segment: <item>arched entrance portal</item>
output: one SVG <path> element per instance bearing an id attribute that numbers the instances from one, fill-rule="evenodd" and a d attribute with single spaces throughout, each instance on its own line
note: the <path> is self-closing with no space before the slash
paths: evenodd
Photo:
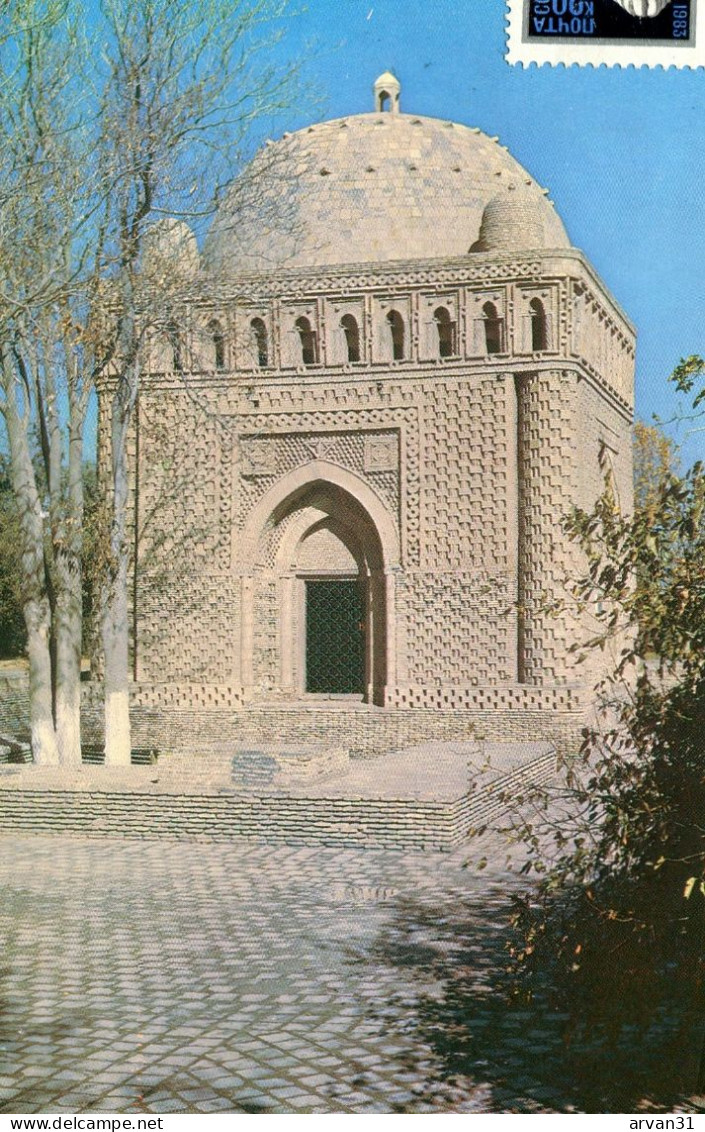
<path id="1" fill-rule="evenodd" d="M 252 694 L 329 697 L 356 695 L 370 703 L 383 704 L 390 671 L 388 617 L 393 606 L 392 581 L 387 558 L 395 558 L 395 546 L 384 547 L 395 527 L 377 497 L 357 478 L 338 469 L 338 478 L 352 481 L 346 486 L 313 475 L 325 469 L 308 466 L 309 479 L 298 469 L 299 484 L 281 482 L 260 501 L 248 526 L 255 542 L 252 578 L 247 580 L 253 612 L 250 633 L 243 632 L 243 676 L 250 671 Z M 263 626 L 273 627 L 268 647 L 262 644 Z M 367 506 L 358 498 L 368 492 Z M 369 511 L 377 510 L 377 523 Z"/>

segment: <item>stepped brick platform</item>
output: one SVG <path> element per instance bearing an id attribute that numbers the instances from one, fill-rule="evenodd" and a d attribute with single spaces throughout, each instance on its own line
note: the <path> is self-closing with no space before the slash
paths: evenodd
<path id="1" fill-rule="evenodd" d="M 449 848 L 463 841 L 470 829 L 502 813 L 528 784 L 545 782 L 555 770 L 556 752 L 575 750 L 584 716 L 581 704 L 567 691 L 560 711 L 547 709 L 547 698 L 538 688 L 524 710 L 474 711 L 380 708 L 352 701 L 252 704 L 235 710 L 205 697 L 179 696 L 174 703 L 154 702 L 138 684 L 130 690 L 134 762 L 143 763 L 118 771 L 95 764 L 102 750 L 100 684 L 83 685 L 84 766 L 70 774 L 23 764 L 18 752 L 0 749 L 0 829 L 141 837 L 199 838 L 223 840 L 245 837 L 267 842 L 403 848 Z M 27 740 L 28 703 L 26 673 L 18 672 L 0 676 L 0 733 Z M 149 765 L 151 752 L 160 753 L 157 764 Z"/>
<path id="2" fill-rule="evenodd" d="M 548 743 L 484 743 L 461 741 L 423 743 L 373 758 L 344 760 L 339 749 L 320 750 L 324 774 L 296 773 L 296 758 L 311 759 L 311 749 L 273 752 L 245 750 L 196 756 L 183 754 L 165 755 L 154 765 L 118 769 L 86 765 L 71 771 L 14 765 L 0 767 L 0 830 L 69 833 L 92 836 L 192 838 L 223 841 L 246 837 L 261 841 L 403 849 L 449 849 L 463 841 L 472 828 L 505 814 L 530 785 L 546 783 L 555 773 L 556 750 Z M 256 771 L 248 782 L 242 768 Z"/>

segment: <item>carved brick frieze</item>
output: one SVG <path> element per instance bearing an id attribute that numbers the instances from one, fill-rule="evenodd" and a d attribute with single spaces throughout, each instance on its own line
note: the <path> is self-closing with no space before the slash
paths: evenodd
<path id="1" fill-rule="evenodd" d="M 277 476 L 280 466 L 278 445 L 269 437 L 254 436 L 256 437 L 241 437 L 240 442 L 240 474 L 244 479 Z"/>
<path id="2" fill-rule="evenodd" d="M 350 470 L 370 483 L 385 502 L 398 525 L 400 508 L 399 461 L 398 456 L 400 440 L 399 429 L 380 432 L 361 430 L 353 432 L 296 433 L 244 436 L 241 440 L 242 461 L 241 465 L 242 491 L 240 501 L 240 518 L 243 523 L 253 505 L 277 480 L 293 469 L 314 461 L 324 460 Z M 378 454 L 374 467 L 368 464 L 369 450 Z M 395 472 L 391 477 L 383 473 Z"/>
<path id="3" fill-rule="evenodd" d="M 419 421 L 417 405 L 401 408 L 341 409 L 337 412 L 259 413 L 247 418 L 237 418 L 240 429 L 239 498 L 235 511 L 235 524 L 241 527 L 254 503 L 286 472 L 312 461 L 323 459 L 349 469 L 367 480 L 385 502 L 399 527 L 406 558 L 411 564 L 419 561 Z"/>
<path id="4" fill-rule="evenodd" d="M 325 294 L 349 297 L 355 292 L 407 288 L 414 289 L 432 286 L 442 288 L 455 284 L 460 285 L 473 282 L 492 285 L 494 281 L 541 276 L 546 266 L 539 260 L 516 259 L 488 264 L 476 264 L 470 259 L 457 262 L 423 266 L 412 264 L 393 269 L 379 265 L 370 266 L 369 270 L 355 269 L 333 273 L 325 271 L 312 275 L 306 274 L 268 278 L 257 277 L 250 280 L 244 279 L 237 296 L 251 302 L 276 296 L 286 303 L 299 301 L 302 297 L 313 294 Z"/>
<path id="5" fill-rule="evenodd" d="M 397 436 L 393 435 L 375 434 L 365 437 L 364 462 L 364 469 L 366 473 L 389 472 L 397 470 L 399 466 L 399 445 Z"/>
<path id="6" fill-rule="evenodd" d="M 139 630 L 138 679 L 149 681 L 225 683 L 233 678 L 233 626 L 240 614 L 239 591 L 232 577 L 201 572 L 194 573 L 192 562 L 190 575 L 184 570 L 141 573 L 137 610 L 139 615 Z"/>

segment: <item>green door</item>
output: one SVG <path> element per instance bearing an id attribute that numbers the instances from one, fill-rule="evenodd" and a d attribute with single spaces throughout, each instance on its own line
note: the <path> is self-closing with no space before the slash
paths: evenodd
<path id="1" fill-rule="evenodd" d="M 356 581 L 344 580 L 312 580 L 306 582 L 306 692 L 337 694 L 359 694 L 364 692 L 364 671 L 365 659 L 364 636 L 364 606 L 362 586 Z"/>

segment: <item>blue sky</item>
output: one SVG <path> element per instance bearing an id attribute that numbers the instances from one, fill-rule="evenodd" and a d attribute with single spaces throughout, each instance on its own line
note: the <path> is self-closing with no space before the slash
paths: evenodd
<path id="1" fill-rule="evenodd" d="M 648 420 L 653 412 L 666 419 L 676 412 L 678 403 L 666 379 L 682 355 L 705 352 L 704 327 L 705 301 L 705 71 L 591 68 L 513 67 L 505 63 L 505 0 L 309 0 L 306 9 L 289 18 L 281 55 L 304 57 L 304 72 L 322 101 L 297 107 L 280 126 L 295 129 L 315 119 L 365 112 L 372 108 L 371 85 L 378 74 L 390 68 L 402 82 L 402 110 L 453 119 L 495 134 L 551 193 L 574 244 L 586 253 L 638 329 L 637 413 Z M 673 427 L 687 462 L 705 457 L 705 432 L 696 425 Z"/>

